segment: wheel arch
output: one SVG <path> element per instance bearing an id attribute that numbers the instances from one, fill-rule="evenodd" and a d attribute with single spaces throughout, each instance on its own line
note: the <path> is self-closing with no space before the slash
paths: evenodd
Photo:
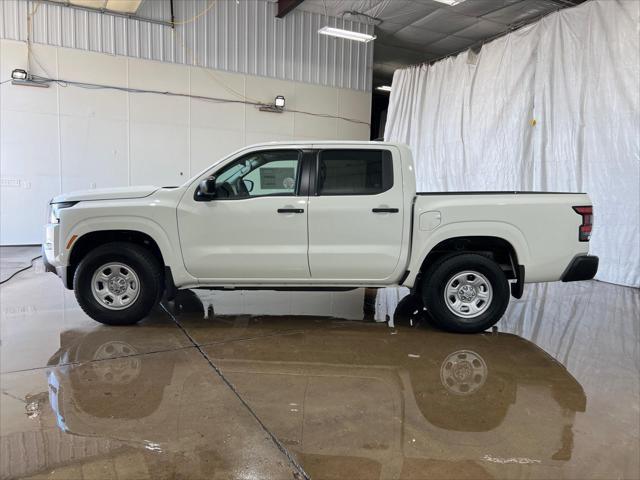
<path id="1" fill-rule="evenodd" d="M 66 287 L 71 289 L 75 271 L 80 262 L 89 252 L 102 245 L 114 242 L 129 242 L 143 247 L 151 252 L 158 261 L 162 268 L 166 267 L 165 258 L 156 240 L 149 234 L 138 230 L 122 229 L 110 229 L 108 230 L 96 230 L 87 232 L 80 236 L 75 240 L 69 253 L 67 283 Z"/>
<path id="2" fill-rule="evenodd" d="M 523 279 L 523 264 L 526 253 L 520 245 L 516 248 L 517 243 L 500 235 L 473 234 L 469 235 L 454 235 L 439 239 L 432 244 L 431 248 L 425 250 L 414 268 L 416 272 L 412 285 L 414 289 L 419 288 L 424 273 L 429 266 L 442 257 L 454 253 L 477 253 L 487 256 L 498 263 L 509 279 L 517 279 L 520 283 Z"/>

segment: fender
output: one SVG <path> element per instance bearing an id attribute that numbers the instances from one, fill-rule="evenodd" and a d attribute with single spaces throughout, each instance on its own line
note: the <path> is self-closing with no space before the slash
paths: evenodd
<path id="1" fill-rule="evenodd" d="M 78 240 L 84 235 L 92 232 L 114 230 L 126 230 L 135 231 L 146 234 L 155 241 L 162 255 L 166 266 L 170 267 L 176 284 L 194 283 L 195 279 L 187 273 L 181 258 L 179 245 L 173 246 L 168 234 L 160 224 L 149 218 L 137 216 L 128 216 L 116 215 L 110 216 L 96 217 L 83 220 L 73 225 L 66 233 L 62 245 L 66 245 L 75 234 Z M 70 250 L 61 253 L 61 261 L 66 265 L 69 260 L 73 245 Z"/>
<path id="2" fill-rule="evenodd" d="M 530 261 L 530 253 L 528 244 L 523 233 L 516 227 L 510 223 L 493 221 L 477 221 L 472 222 L 455 222 L 438 227 L 434 232 L 427 232 L 415 229 L 416 240 L 412 248 L 411 257 L 409 268 L 410 272 L 403 285 L 412 287 L 423 263 L 427 256 L 433 249 L 437 245 L 443 241 L 459 237 L 485 236 L 499 238 L 511 244 L 518 258 L 518 263 L 526 267 Z"/>

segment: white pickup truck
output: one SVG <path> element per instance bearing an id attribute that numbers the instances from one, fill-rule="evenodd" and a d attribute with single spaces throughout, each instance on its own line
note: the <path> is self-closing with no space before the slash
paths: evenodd
<path id="1" fill-rule="evenodd" d="M 417 193 L 410 148 L 402 144 L 378 142 L 277 142 L 246 147 L 219 161 L 179 187 L 137 187 L 91 190 L 58 196 L 51 201 L 43 256 L 47 270 L 57 272 L 67 288 L 73 289 L 81 307 L 93 320 L 112 325 L 132 324 L 144 318 L 162 297 L 172 298 L 178 289 L 196 288 L 225 289 L 318 290 L 407 285 L 420 300 L 438 327 L 457 332 L 478 332 L 489 328 L 501 318 L 511 297 L 521 298 L 524 283 L 592 279 L 597 271 L 598 258 L 587 254 L 593 219 L 592 204 L 585 193 L 474 192 Z"/>

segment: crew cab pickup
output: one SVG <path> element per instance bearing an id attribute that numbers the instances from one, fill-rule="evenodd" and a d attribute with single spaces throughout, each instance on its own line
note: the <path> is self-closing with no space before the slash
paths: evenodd
<path id="1" fill-rule="evenodd" d="M 481 332 L 496 323 L 503 315 L 511 297 L 521 298 L 524 283 L 592 279 L 597 271 L 598 257 L 587 255 L 594 211 L 586 193 L 494 192 L 417 193 L 411 149 L 402 144 L 379 142 L 277 142 L 246 147 L 224 158 L 177 188 L 150 186 L 93 190 L 61 195 L 51 200 L 43 257 L 48 271 L 56 271 L 68 289 L 73 289 L 80 305 L 91 318 L 110 325 L 132 324 L 144 318 L 162 297 L 172 299 L 178 289 L 200 288 L 221 289 L 323 290 L 397 286 L 409 287 L 438 327 L 459 332 Z"/>

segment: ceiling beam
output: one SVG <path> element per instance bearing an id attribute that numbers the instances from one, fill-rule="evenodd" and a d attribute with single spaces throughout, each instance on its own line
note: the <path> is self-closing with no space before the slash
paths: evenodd
<path id="1" fill-rule="evenodd" d="M 305 0 L 278 0 L 278 11 L 275 17 L 282 18 L 284 17 L 302 3 Z"/>

